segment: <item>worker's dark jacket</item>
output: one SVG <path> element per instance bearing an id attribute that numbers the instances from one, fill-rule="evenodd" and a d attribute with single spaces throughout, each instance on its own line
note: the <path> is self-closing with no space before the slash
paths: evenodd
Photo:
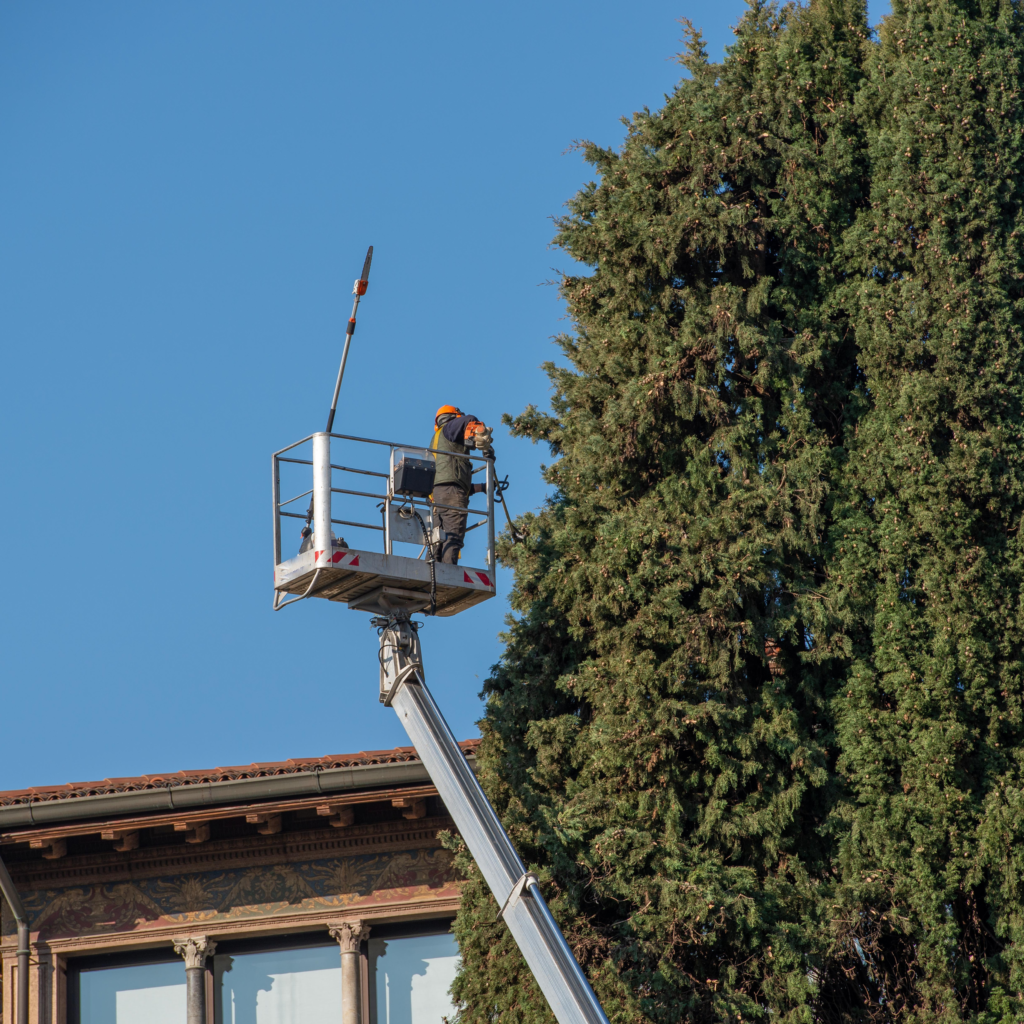
<path id="1" fill-rule="evenodd" d="M 441 452 L 454 452 L 465 455 L 471 450 L 464 442 L 464 434 L 467 424 L 477 419 L 471 415 L 464 415 L 451 419 L 435 431 L 432 447 Z M 472 464 L 468 459 L 453 458 L 442 454 L 435 454 L 436 465 L 434 485 L 452 484 L 462 487 L 468 494 L 471 488 Z"/>

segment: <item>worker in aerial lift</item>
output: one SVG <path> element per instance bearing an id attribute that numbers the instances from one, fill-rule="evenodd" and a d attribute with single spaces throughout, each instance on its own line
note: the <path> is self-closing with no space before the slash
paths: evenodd
<path id="1" fill-rule="evenodd" d="M 472 462 L 464 458 L 454 458 L 442 453 L 451 452 L 467 456 L 473 448 L 488 458 L 493 458 L 492 431 L 474 416 L 464 414 L 454 405 L 441 405 L 435 416 L 435 430 L 431 446 L 435 451 L 435 475 L 432 500 L 444 506 L 451 506 L 455 509 L 467 509 L 471 495 L 486 492 L 486 484 L 472 482 Z M 464 543 L 468 513 L 447 508 L 434 507 L 434 523 L 439 522 L 446 535 L 445 540 L 435 548 L 435 559 L 448 564 L 457 564 Z"/>

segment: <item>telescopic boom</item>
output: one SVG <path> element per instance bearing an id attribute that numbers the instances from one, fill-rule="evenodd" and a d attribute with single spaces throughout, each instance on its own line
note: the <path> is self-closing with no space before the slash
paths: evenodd
<path id="1" fill-rule="evenodd" d="M 460 834 L 500 907 L 499 914 L 509 929 L 559 1024 L 609 1024 L 608 1019 L 541 894 L 538 878 L 526 869 L 495 813 L 425 683 L 418 628 L 406 612 L 394 611 L 370 620 L 380 633 L 380 701 L 395 710 Z"/>

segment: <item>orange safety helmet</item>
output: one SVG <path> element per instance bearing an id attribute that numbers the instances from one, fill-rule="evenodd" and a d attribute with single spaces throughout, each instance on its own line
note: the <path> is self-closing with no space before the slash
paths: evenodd
<path id="1" fill-rule="evenodd" d="M 435 416 L 435 427 L 437 426 L 437 422 L 440 417 L 445 414 L 462 415 L 461 410 L 452 405 L 443 405 L 437 409 Z"/>

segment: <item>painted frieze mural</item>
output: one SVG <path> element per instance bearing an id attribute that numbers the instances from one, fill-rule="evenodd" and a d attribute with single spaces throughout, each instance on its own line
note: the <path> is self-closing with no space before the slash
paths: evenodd
<path id="1" fill-rule="evenodd" d="M 361 906 L 434 899 L 445 894 L 457 895 L 457 877 L 450 852 L 440 848 L 400 852 L 368 854 L 349 857 L 236 868 L 120 882 L 24 892 L 22 897 L 32 921 L 31 928 L 43 940 L 115 932 L 133 932 L 170 925 L 188 925 L 338 909 L 349 912 Z"/>

